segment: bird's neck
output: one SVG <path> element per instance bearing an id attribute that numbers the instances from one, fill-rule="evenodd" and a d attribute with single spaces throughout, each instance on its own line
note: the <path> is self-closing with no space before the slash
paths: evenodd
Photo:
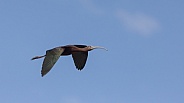
<path id="1" fill-rule="evenodd" d="M 89 51 L 88 48 L 84 47 L 86 48 L 81 48 L 76 47 L 72 48 L 72 51 L 75 52 L 85 52 Z"/>

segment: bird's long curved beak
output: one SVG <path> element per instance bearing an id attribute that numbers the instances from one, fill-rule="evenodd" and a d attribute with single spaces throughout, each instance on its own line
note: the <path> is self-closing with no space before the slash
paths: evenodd
<path id="1" fill-rule="evenodd" d="M 106 48 L 98 46 L 92 46 L 93 49 L 103 49 L 107 51 L 108 51 Z"/>

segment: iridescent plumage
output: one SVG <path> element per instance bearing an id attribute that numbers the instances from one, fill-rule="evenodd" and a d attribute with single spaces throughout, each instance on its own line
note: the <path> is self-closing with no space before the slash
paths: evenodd
<path id="1" fill-rule="evenodd" d="M 51 49 L 46 51 L 46 55 L 42 56 L 36 56 L 32 58 L 32 60 L 37 59 L 44 57 L 45 57 L 42 65 L 42 68 L 41 72 L 42 76 L 46 75 L 52 68 L 59 58 L 61 56 L 73 55 L 72 56 L 75 65 L 78 70 L 82 70 L 84 67 L 86 63 L 88 55 L 88 51 L 90 51 L 94 49 L 103 49 L 108 50 L 103 47 L 95 46 L 78 45 L 65 45 L 67 46 L 62 46 Z"/>

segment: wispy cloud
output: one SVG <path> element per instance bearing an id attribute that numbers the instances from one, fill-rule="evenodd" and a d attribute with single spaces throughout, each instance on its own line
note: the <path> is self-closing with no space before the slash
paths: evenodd
<path id="1" fill-rule="evenodd" d="M 97 15 L 102 14 L 103 14 L 103 10 L 102 10 L 98 7 L 90 0 L 79 0 L 79 1 L 82 5 L 83 7 L 87 9 L 91 12 L 95 14 L 99 14 Z"/>
<path id="2" fill-rule="evenodd" d="M 83 7 L 89 11 L 89 13 L 91 13 L 99 15 L 107 16 L 111 16 L 113 17 L 115 13 L 116 20 L 117 19 L 119 20 L 122 25 L 123 23 L 124 28 L 131 32 L 134 32 L 143 36 L 149 36 L 153 34 L 157 31 L 158 31 L 160 27 L 161 27 L 159 22 L 153 17 L 146 14 L 142 12 L 130 12 L 127 10 L 119 9 L 121 10 L 113 11 L 108 11 L 108 14 L 107 11 L 105 9 L 98 7 L 97 6 L 94 1 L 90 0 L 79 0 L 79 1 Z"/>
<path id="3" fill-rule="evenodd" d="M 121 10 L 120 10 L 116 12 L 116 15 L 118 18 L 128 30 L 136 32 L 144 36 L 148 36 L 151 35 L 151 34 L 159 29 L 160 25 L 157 20 L 152 17 L 149 16 L 142 13 L 137 13 L 139 12 L 133 13 L 128 12 Z"/>

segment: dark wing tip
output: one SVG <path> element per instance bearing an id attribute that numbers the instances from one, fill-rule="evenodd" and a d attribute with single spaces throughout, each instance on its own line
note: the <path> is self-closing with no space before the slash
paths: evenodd
<path id="1" fill-rule="evenodd" d="M 45 74 L 44 75 L 41 71 L 41 73 L 42 78 Z"/>
<path id="2" fill-rule="evenodd" d="M 75 67 L 80 71 L 85 67 Z"/>
<path id="3" fill-rule="evenodd" d="M 42 70 L 41 73 L 42 78 L 45 74 L 45 72 L 44 74 Z"/>
<path id="4" fill-rule="evenodd" d="M 42 77 L 46 75 L 50 70 L 48 70 L 42 69 L 41 71 L 41 75 Z"/>

